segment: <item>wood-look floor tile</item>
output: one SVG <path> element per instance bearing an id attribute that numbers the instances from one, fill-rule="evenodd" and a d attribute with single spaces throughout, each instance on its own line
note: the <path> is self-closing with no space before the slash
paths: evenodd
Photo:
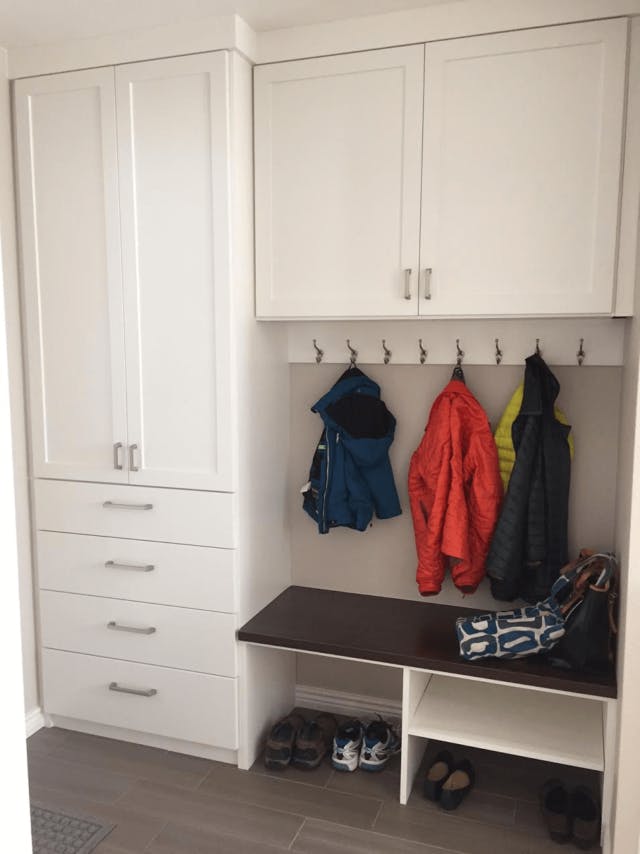
<path id="1" fill-rule="evenodd" d="M 322 787 L 326 786 L 332 774 L 333 769 L 329 758 L 325 759 L 317 769 L 312 770 L 308 770 L 297 767 L 293 764 L 281 770 L 267 769 L 261 756 L 254 764 L 250 770 L 253 773 L 264 776 L 269 776 L 278 779 L 284 780 Z"/>
<path id="2" fill-rule="evenodd" d="M 254 804 L 303 816 L 323 819 L 355 827 L 370 828 L 378 812 L 381 800 L 344 793 L 301 783 L 278 779 L 268 776 L 239 771 L 233 767 L 215 763 L 213 769 L 198 790 L 209 793 L 213 796 Z"/>
<path id="3" fill-rule="evenodd" d="M 499 852 L 506 854 L 532 854 L 530 835 L 518 833 L 515 829 L 464 819 L 458 812 L 450 813 L 437 809 L 418 809 L 389 802 L 385 802 L 380 814 L 374 826 L 375 831 L 395 837 L 403 838 L 467 854 L 495 854 Z"/>
<path id="4" fill-rule="evenodd" d="M 334 770 L 328 782 L 327 787 L 332 790 L 374 798 L 381 800 L 398 800 L 400 793 L 400 783 L 399 764 L 395 764 L 379 772 L 369 772 L 358 770 L 351 772 L 342 772 Z"/>
<path id="5" fill-rule="evenodd" d="M 50 755 L 46 756 L 35 755 L 29 758 L 29 776 L 30 786 L 48 788 L 83 799 L 101 803 L 113 803 L 125 793 L 133 781 L 131 777 L 108 771 L 97 771 L 90 766 L 79 763 L 62 760 Z"/>
<path id="6" fill-rule="evenodd" d="M 97 736 L 80 733 L 69 733 L 69 737 L 50 753 L 55 758 L 87 764 L 99 771 L 105 770 L 128 775 L 134 778 L 140 778 L 194 789 L 205 777 L 211 769 L 212 762 L 205 759 Z"/>
<path id="7" fill-rule="evenodd" d="M 456 811 L 456 816 L 463 819 L 480 821 L 487 824 L 509 827 L 513 827 L 515 820 L 516 800 L 499 795 L 474 789 Z M 426 799 L 422 792 L 422 779 L 419 778 L 409 798 L 408 806 L 414 809 L 442 812 L 441 808 L 438 804 Z"/>
<path id="8" fill-rule="evenodd" d="M 444 849 L 404 839 L 393 838 L 373 831 L 350 828 L 316 820 L 310 819 L 305 822 L 292 847 L 292 851 L 302 854 L 336 854 L 340 852 L 352 854 L 449 854 Z"/>
<path id="9" fill-rule="evenodd" d="M 112 804 L 99 803 L 53 789 L 33 785 L 30 799 L 52 809 L 57 809 L 74 814 L 80 814 L 92 816 L 107 823 L 114 824 L 114 828 L 102 844 L 119 847 L 125 850 L 140 851 L 162 830 L 167 820 L 163 817 L 151 816 L 126 806 L 126 798 Z"/>
<path id="10" fill-rule="evenodd" d="M 280 854 L 289 850 L 288 847 L 275 846 L 259 842 L 254 839 L 244 839 L 224 834 L 216 830 L 190 827 L 176 823 L 168 823 L 161 833 L 155 838 L 144 851 L 150 854 L 215 854 L 262 854 Z"/>
<path id="11" fill-rule="evenodd" d="M 27 739 L 27 750 L 30 755 L 48 755 L 54 750 L 60 747 L 67 739 L 71 733 L 69 731 L 54 727 L 43 727 Z"/>
<path id="12" fill-rule="evenodd" d="M 134 784 L 126 795 L 127 808 L 162 818 L 169 822 L 219 833 L 258 843 L 284 847 L 289 845 L 302 825 L 302 817 L 239 801 L 227 792 L 216 793 L 212 790 L 189 790 L 141 780 Z M 244 772 L 245 778 L 254 776 Z"/>

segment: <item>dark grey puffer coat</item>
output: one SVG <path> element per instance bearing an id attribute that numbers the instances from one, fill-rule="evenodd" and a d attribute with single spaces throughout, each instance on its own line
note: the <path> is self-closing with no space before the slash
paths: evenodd
<path id="1" fill-rule="evenodd" d="M 491 588 L 495 599 L 510 601 L 520 596 L 530 602 L 536 602 L 546 597 L 561 568 L 568 562 L 568 506 L 571 464 L 568 437 L 571 427 L 562 424 L 555 418 L 554 407 L 560 388 L 558 381 L 541 357 L 536 354 L 526 359 L 523 401 L 520 412 L 513 424 L 512 435 L 516 457 L 515 463 L 487 559 L 487 573 L 491 579 Z"/>

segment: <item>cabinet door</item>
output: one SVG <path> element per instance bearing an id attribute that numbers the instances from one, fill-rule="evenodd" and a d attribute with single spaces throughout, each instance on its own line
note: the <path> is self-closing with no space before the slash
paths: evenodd
<path id="1" fill-rule="evenodd" d="M 15 86 L 19 196 L 33 466 L 34 474 L 39 477 L 121 482 L 127 479 L 126 468 L 120 468 L 127 441 L 126 426 L 123 316 L 118 202 L 114 75 L 113 69 L 101 69 L 19 80 Z M 115 442 L 122 446 L 116 456 Z"/>
<path id="2" fill-rule="evenodd" d="M 416 315 L 424 48 L 420 45 L 256 67 L 254 74 L 255 124 L 257 313 L 259 317 L 364 317 Z"/>
<path id="3" fill-rule="evenodd" d="M 432 268 L 430 300 L 421 294 L 420 313 L 442 315 L 557 314 L 611 313 L 612 307 L 620 174 L 627 29 L 626 20 L 611 20 L 454 40 L 426 46 L 421 268 Z"/>
<path id="4" fill-rule="evenodd" d="M 199 489 L 232 490 L 233 462 L 229 347 L 230 321 L 228 173 L 227 56 L 222 52 L 126 65 L 116 69 L 126 337 L 130 483 Z"/>

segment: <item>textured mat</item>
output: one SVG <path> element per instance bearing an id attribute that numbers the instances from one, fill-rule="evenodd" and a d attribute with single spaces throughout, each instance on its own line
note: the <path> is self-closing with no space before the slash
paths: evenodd
<path id="1" fill-rule="evenodd" d="M 110 833 L 114 826 L 88 816 L 78 816 L 32 804 L 31 809 L 31 819 L 33 854 L 89 854 Z"/>

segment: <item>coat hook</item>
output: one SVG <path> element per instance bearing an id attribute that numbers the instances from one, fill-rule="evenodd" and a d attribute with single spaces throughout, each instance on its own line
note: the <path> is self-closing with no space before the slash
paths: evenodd
<path id="1" fill-rule="evenodd" d="M 584 350 L 584 338 L 580 338 L 579 349 L 577 353 L 577 357 L 578 365 L 582 367 L 586 354 Z"/>
<path id="2" fill-rule="evenodd" d="M 317 364 L 320 364 L 324 355 L 324 351 L 318 347 L 316 339 L 313 339 L 313 345 L 316 351 L 315 360 Z"/>
<path id="3" fill-rule="evenodd" d="M 423 344 L 422 339 L 419 339 L 420 362 L 421 365 L 424 365 L 427 357 L 427 352 L 428 352 L 423 346 Z"/>
<path id="4" fill-rule="evenodd" d="M 384 353 L 384 358 L 383 360 L 385 365 L 389 364 L 390 359 L 392 355 L 392 351 L 387 348 L 385 339 L 382 339 L 382 345 Z"/>
<path id="5" fill-rule="evenodd" d="M 358 351 L 352 347 L 351 347 L 349 338 L 345 340 L 348 348 L 350 352 L 350 363 L 351 367 L 355 367 L 356 365 L 358 355 Z"/>
<path id="6" fill-rule="evenodd" d="M 457 357 L 456 362 L 457 366 L 461 366 L 465 353 L 460 347 L 460 343 L 459 339 L 456 339 L 456 343 Z"/>
<path id="7" fill-rule="evenodd" d="M 541 356 L 541 350 L 539 345 L 540 343 L 540 339 L 538 338 L 536 338 L 536 345 L 535 352 L 537 356 Z"/>
<path id="8" fill-rule="evenodd" d="M 499 343 L 499 339 L 495 337 L 495 355 L 496 365 L 500 365 L 503 357 L 503 352 L 500 348 Z"/>

